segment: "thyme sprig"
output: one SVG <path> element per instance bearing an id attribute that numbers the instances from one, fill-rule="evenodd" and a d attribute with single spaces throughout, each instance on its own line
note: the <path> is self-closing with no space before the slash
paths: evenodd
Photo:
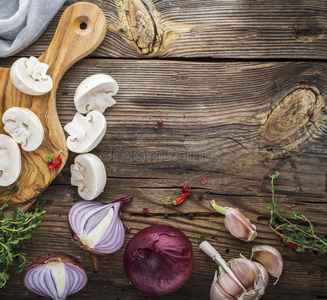
<path id="1" fill-rule="evenodd" d="M 314 226 L 310 220 L 304 215 L 297 212 L 292 212 L 292 219 L 297 221 L 297 223 L 292 222 L 288 219 L 282 214 L 278 211 L 279 207 L 275 198 L 275 193 L 274 180 L 278 178 L 280 174 L 277 170 L 275 173 L 269 176 L 271 179 L 271 186 L 270 190 L 272 194 L 272 202 L 267 208 L 271 215 L 269 224 L 271 229 L 288 245 L 298 252 L 303 252 L 307 250 L 311 252 L 315 251 L 320 254 L 327 254 L 327 237 L 321 234 L 316 234 L 314 230 Z"/>
<path id="2" fill-rule="evenodd" d="M 42 216 L 46 211 L 40 211 L 40 204 L 44 201 L 44 197 L 42 196 L 37 199 L 34 212 L 23 212 L 18 208 L 14 209 L 12 217 L 8 217 L 4 215 L 5 209 L 9 206 L 10 200 L 14 193 L 18 191 L 18 187 L 14 187 L 6 202 L 0 207 L 0 288 L 4 287 L 10 275 L 7 272 L 9 267 L 14 261 L 14 259 L 18 259 L 20 263 L 18 267 L 18 273 L 22 272 L 26 262 L 25 253 L 21 252 L 17 253 L 17 249 L 20 248 L 26 249 L 24 242 L 30 240 L 35 229 L 42 221 Z"/>

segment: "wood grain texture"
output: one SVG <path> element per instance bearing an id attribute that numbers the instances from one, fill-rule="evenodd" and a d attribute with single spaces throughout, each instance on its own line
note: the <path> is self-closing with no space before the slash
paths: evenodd
<path id="1" fill-rule="evenodd" d="M 271 201 L 268 175 L 279 169 L 281 175 L 276 182 L 276 197 L 282 212 L 288 216 L 294 211 L 299 211 L 312 220 L 318 233 L 327 234 L 327 127 L 327 110 L 326 19 L 327 1 L 313 0 L 294 1 L 290 0 L 262 1 L 224 0 L 92 0 L 105 13 L 108 31 L 104 41 L 95 52 L 73 66 L 65 74 L 57 89 L 57 110 L 62 127 L 71 121 L 75 112 L 73 96 L 78 84 L 87 76 L 98 73 L 106 73 L 117 79 L 120 89 L 115 97 L 117 104 L 106 111 L 108 129 L 102 142 L 92 152 L 100 157 L 106 166 L 108 180 L 104 191 L 97 201 L 110 202 L 124 195 L 132 195 L 134 199 L 123 207 L 122 223 L 131 228 L 121 249 L 112 255 L 96 256 L 79 248 L 72 242 L 67 223 L 67 215 L 70 208 L 79 198 L 76 187 L 70 186 L 70 167 L 76 154 L 70 154 L 66 165 L 45 192 L 46 197 L 44 222 L 36 229 L 34 240 L 27 245 L 26 253 L 29 262 L 43 254 L 56 251 L 71 254 L 82 261 L 89 279 L 87 286 L 69 299 L 119 300 L 157 299 L 140 292 L 129 283 L 123 268 L 123 252 L 128 242 L 136 232 L 152 224 L 172 225 L 181 230 L 190 238 L 195 252 L 195 268 L 189 281 L 179 290 L 161 299 L 209 299 L 209 291 L 216 266 L 197 246 L 197 238 L 203 233 L 208 234 L 207 240 L 214 245 L 226 260 L 237 257 L 241 253 L 249 258 L 252 246 L 262 244 L 274 245 L 282 254 L 285 266 L 278 285 L 274 288 L 272 277 L 262 299 L 302 300 L 327 299 L 327 263 L 325 258 L 312 253 L 299 254 L 283 244 L 268 226 L 269 217 L 266 207 Z M 258 236 L 252 244 L 234 239 L 225 229 L 222 217 L 210 207 L 210 200 L 215 200 L 224 206 L 238 207 L 257 226 Z M 15 274 L 12 268 L 7 286 L 0 290 L 0 299 L 41 299 L 23 288 L 23 274 Z M 62 12 L 76 0 L 68 0 L 38 41 L 17 56 L 41 55 L 49 45 Z M 192 186 L 192 194 L 182 205 L 175 207 L 164 205 L 179 196 L 183 185 Z M 1 67 L 10 67 L 16 58 L 0 60 Z M 141 213 L 144 206 L 149 208 L 149 214 Z M 315 112 L 312 118 L 308 117 L 307 110 Z M 163 125 L 157 126 L 158 119 L 163 119 Z M 200 183 L 203 178 L 208 179 L 206 184 Z"/>
<path id="2" fill-rule="evenodd" d="M 57 115 L 56 104 L 56 94 L 58 85 L 63 75 L 71 65 L 93 51 L 103 41 L 106 31 L 106 24 L 105 17 L 100 9 L 96 6 L 90 3 L 77 3 L 66 9 L 59 22 L 57 30 L 48 49 L 40 56 L 39 60 L 50 66 L 47 74 L 51 76 L 53 81 L 53 89 L 47 94 L 40 96 L 31 96 L 23 93 L 17 90 L 12 83 L 9 74 L 10 68 L 0 68 L 1 113 L 1 114 L 11 107 L 25 107 L 37 114 L 43 126 L 45 132 L 43 142 L 37 150 L 32 152 L 21 151 L 22 155 L 22 170 L 17 182 L 10 187 L 0 187 L 0 202 L 5 202 L 11 191 L 11 187 L 16 185 L 19 186 L 18 192 L 14 194 L 11 201 L 12 205 L 20 204 L 22 210 L 27 209 L 59 173 L 62 168 L 55 170 L 50 170 L 47 165 L 45 160 L 45 156 L 62 150 L 62 154 L 63 166 L 67 160 L 68 152 L 65 136 Z M 79 27 L 82 22 L 87 23 L 87 27 L 84 31 Z M 3 133 L 3 125 L 1 122 L 1 132 Z"/>
<path id="3" fill-rule="evenodd" d="M 103 44 L 91 56 L 126 58 L 148 57 L 211 58 L 244 59 L 280 59 L 291 58 L 315 60 L 314 59 L 327 59 L 327 1 L 315 0 L 296 1 L 290 0 L 262 1 L 246 0 L 223 1 L 207 0 L 91 0 L 103 10 L 106 16 L 108 28 L 108 33 Z M 55 18 L 41 38 L 19 55 L 31 55 L 40 54 L 45 50 L 59 20 Z M 76 1 L 67 0 L 64 7 Z"/>
<path id="4" fill-rule="evenodd" d="M 92 152 L 100 157 L 105 163 L 108 179 L 106 188 L 97 200 L 109 202 L 125 195 L 133 195 L 133 200 L 124 206 L 122 217 L 124 225 L 132 228 L 131 232 L 126 234 L 124 246 L 113 255 L 95 256 L 77 247 L 72 241 L 66 222 L 69 209 L 79 198 L 76 187 L 71 187 L 69 165 L 73 163 L 74 155 L 70 154 L 66 166 L 45 193 L 47 199 L 44 208 L 47 212 L 42 223 L 26 251 L 29 261 L 45 253 L 58 251 L 70 254 L 81 260 L 89 278 L 88 286 L 70 299 L 156 299 L 140 292 L 129 283 L 123 268 L 123 251 L 131 237 L 140 230 L 153 224 L 172 225 L 183 231 L 190 239 L 194 248 L 196 261 L 195 268 L 188 283 L 179 290 L 163 299 L 209 299 L 209 291 L 216 265 L 197 246 L 197 238 L 203 233 L 208 234 L 207 240 L 213 244 L 227 260 L 242 254 L 249 257 L 252 246 L 260 244 L 272 245 L 281 251 L 285 264 L 283 274 L 277 286 L 273 287 L 271 279 L 263 299 L 281 299 L 290 300 L 296 297 L 301 300 L 326 298 L 327 264 L 325 258 L 311 253 L 299 254 L 282 244 L 268 227 L 269 216 L 266 207 L 271 201 L 268 175 L 278 169 L 282 175 L 276 182 L 276 196 L 283 213 L 290 215 L 292 211 L 300 211 L 313 221 L 319 233 L 327 234 L 326 207 L 326 181 L 327 177 L 326 124 L 327 70 L 325 62 L 266 62 L 202 63 L 148 60 L 120 60 L 84 59 L 66 72 L 58 88 L 57 99 L 58 114 L 63 126 L 71 120 L 75 112 L 73 97 L 76 87 L 86 76 L 102 72 L 112 75 L 119 82 L 120 89 L 115 98 L 118 103 L 105 112 L 108 124 L 108 129 L 104 139 Z M 252 243 L 247 243 L 234 239 L 224 227 L 223 218 L 210 207 L 210 200 L 215 200 L 225 206 L 239 207 L 258 228 L 258 238 Z M 0 295 L 6 299 L 14 299 L 19 294 L 24 299 L 39 299 L 22 286 L 23 275 L 12 274 L 7 286 L 0 291 Z M 181 186 L 188 184 L 192 187 L 192 194 L 181 206 L 171 207 L 164 204 L 181 195 Z M 314 110 L 314 118 L 308 118 L 307 109 Z M 163 119 L 163 125 L 156 129 L 158 119 Z M 149 214 L 141 213 L 144 206 L 149 208 Z M 200 182 L 204 178 L 208 179 L 206 185 Z"/>

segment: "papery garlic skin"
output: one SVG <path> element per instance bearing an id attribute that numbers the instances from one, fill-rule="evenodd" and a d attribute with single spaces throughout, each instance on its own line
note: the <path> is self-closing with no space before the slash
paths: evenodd
<path id="1" fill-rule="evenodd" d="M 256 229 L 255 225 L 251 224 L 250 220 L 243 215 L 237 208 L 226 208 L 225 217 L 225 225 L 231 234 L 237 238 L 247 242 L 249 242 L 255 239 L 257 235 Z"/>
<path id="2" fill-rule="evenodd" d="M 283 268 L 283 260 L 281 255 L 279 251 L 275 248 L 271 246 L 265 245 L 257 245 L 259 246 L 254 246 L 252 249 L 252 254 L 251 259 L 253 258 L 254 259 L 261 263 L 267 270 L 270 275 L 276 277 L 277 279 L 276 283 L 281 275 Z"/>

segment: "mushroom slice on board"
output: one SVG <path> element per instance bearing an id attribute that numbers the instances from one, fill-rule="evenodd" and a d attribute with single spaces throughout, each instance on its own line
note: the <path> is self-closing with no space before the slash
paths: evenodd
<path id="1" fill-rule="evenodd" d="M 4 134 L 0 134 L 0 186 L 7 186 L 13 184 L 18 178 L 20 174 L 21 170 L 21 155 L 19 147 L 15 141 L 10 137 Z"/>
<path id="2" fill-rule="evenodd" d="M 21 144 L 23 150 L 28 151 L 33 151 L 37 149 L 42 143 L 44 136 L 44 130 L 41 122 L 36 114 L 27 108 L 13 107 L 5 111 L 2 118 L 2 121 L 4 125 L 4 129 L 17 143 Z"/>
<path id="3" fill-rule="evenodd" d="M 76 157 L 73 164 L 70 168 L 72 176 L 71 177 L 71 184 L 78 187 L 78 192 L 81 198 L 85 200 L 92 200 L 98 197 L 103 190 L 106 184 L 106 180 L 107 180 L 105 167 L 103 163 L 100 158 L 95 155 L 90 153 L 81 154 Z"/>
<path id="4" fill-rule="evenodd" d="M 111 76 L 104 74 L 96 74 L 88 77 L 80 83 L 75 92 L 74 99 L 76 110 L 81 113 L 85 114 L 93 110 L 99 111 L 103 113 L 107 107 L 113 106 L 117 102 L 111 97 L 117 94 L 119 88 L 117 83 Z"/>
<path id="5" fill-rule="evenodd" d="M 46 73 L 49 67 L 46 63 L 41 63 L 38 59 L 34 57 L 28 58 L 21 58 L 15 61 L 11 68 L 10 73 L 10 77 L 13 84 L 18 90 L 29 95 L 37 96 L 38 95 L 42 95 L 48 92 L 52 89 L 53 85 L 52 78 L 48 75 Z"/>
<path id="6" fill-rule="evenodd" d="M 81 113 L 76 113 L 74 117 L 72 122 L 68 123 L 64 128 L 70 136 L 67 139 L 67 146 L 70 151 L 77 153 L 85 153 L 90 151 L 96 147 L 100 142 L 104 136 L 107 126 L 106 120 L 103 114 L 98 111 L 93 111 L 88 113 L 85 117 Z"/>

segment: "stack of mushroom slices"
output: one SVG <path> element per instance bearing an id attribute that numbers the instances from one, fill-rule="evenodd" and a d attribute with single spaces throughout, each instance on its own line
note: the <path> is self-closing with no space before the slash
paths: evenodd
<path id="1" fill-rule="evenodd" d="M 87 78 L 81 82 L 76 90 L 74 97 L 74 101 L 77 112 L 71 122 L 67 124 L 64 128 L 69 135 L 67 139 L 67 146 L 70 151 L 77 153 L 82 153 L 75 158 L 74 163 L 71 167 L 71 184 L 78 187 L 78 192 L 81 198 L 85 200 L 92 200 L 99 196 L 106 184 L 106 172 L 105 167 L 100 158 L 93 154 L 87 153 L 95 148 L 101 141 L 106 133 L 107 125 L 106 119 L 103 114 L 107 107 L 113 106 L 116 102 L 112 97 L 117 94 L 119 88 L 117 83 L 111 76 L 104 74 L 96 74 Z"/>
<path id="2" fill-rule="evenodd" d="M 2 120 L 4 126 L 3 130 L 12 137 L 0 133 L 0 186 L 8 186 L 16 182 L 21 172 L 21 153 L 18 145 L 19 143 L 24 151 L 34 151 L 42 144 L 44 137 L 44 130 L 41 122 L 37 115 L 29 109 L 20 107 L 11 107 L 3 113 Z M 39 62 L 34 56 L 29 58 L 21 58 L 15 61 L 10 70 L 10 76 L 12 84 L 20 91 L 26 94 L 35 96 L 44 94 L 52 90 L 53 84 L 51 77 L 45 74 L 49 67 L 47 64 Z"/>

